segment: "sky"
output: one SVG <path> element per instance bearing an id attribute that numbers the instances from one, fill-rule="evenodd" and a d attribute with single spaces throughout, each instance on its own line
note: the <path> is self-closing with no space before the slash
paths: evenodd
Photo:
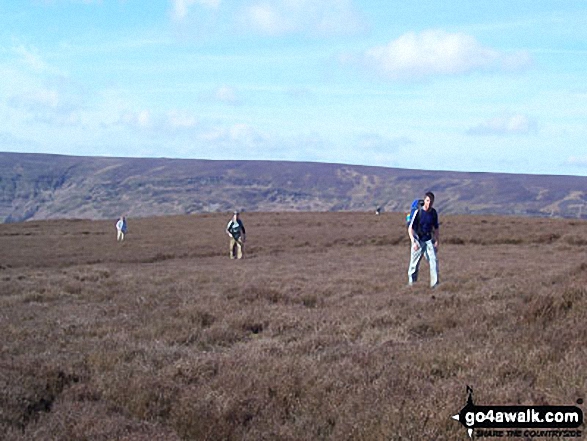
<path id="1" fill-rule="evenodd" d="M 308 161 L 419 169 L 587 176 L 587 3 L 583 0 L 95 0 L 1 0 L 0 5 L 0 151 L 95 156 Z"/>

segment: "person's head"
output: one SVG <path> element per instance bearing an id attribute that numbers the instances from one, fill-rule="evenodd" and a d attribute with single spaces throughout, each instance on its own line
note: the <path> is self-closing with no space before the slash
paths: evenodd
<path id="1" fill-rule="evenodd" d="M 425 210 L 429 210 L 433 205 L 435 197 L 433 193 L 429 191 L 425 193 L 424 204 L 424 208 Z"/>
<path id="2" fill-rule="evenodd" d="M 233 217 L 235 220 L 238 219 L 240 214 L 239 211 L 234 211 L 233 213 Z"/>

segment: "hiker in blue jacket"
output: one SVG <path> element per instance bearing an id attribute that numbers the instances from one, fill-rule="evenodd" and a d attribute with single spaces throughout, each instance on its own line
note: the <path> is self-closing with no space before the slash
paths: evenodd
<path id="1" fill-rule="evenodd" d="M 439 230 L 438 215 L 433 206 L 435 195 L 431 192 L 427 192 L 425 196 L 423 207 L 415 212 L 408 227 L 408 232 L 411 242 L 411 254 L 408 272 L 408 283 L 410 286 L 417 280 L 420 262 L 422 257 L 425 256 L 429 263 L 430 271 L 430 286 L 434 288 L 438 283 L 438 263 L 437 254 L 439 243 Z"/>

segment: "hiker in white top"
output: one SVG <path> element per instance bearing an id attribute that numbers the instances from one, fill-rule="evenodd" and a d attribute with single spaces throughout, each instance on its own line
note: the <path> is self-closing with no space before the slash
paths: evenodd
<path id="1" fill-rule="evenodd" d="M 127 224 L 125 216 L 121 216 L 118 220 L 116 224 L 117 234 L 117 241 L 124 241 L 124 237 L 127 231 Z"/>

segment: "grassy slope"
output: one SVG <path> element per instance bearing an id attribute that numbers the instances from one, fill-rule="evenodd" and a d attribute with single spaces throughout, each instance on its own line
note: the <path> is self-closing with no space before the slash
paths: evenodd
<path id="1" fill-rule="evenodd" d="M 113 221 L 48 221 L 0 226 L 0 430 L 9 440 L 278 439 L 282 440 L 465 439 L 464 429 L 449 417 L 465 405 L 465 385 L 473 386 L 478 404 L 573 404 L 587 392 L 587 252 L 587 233 L 585 221 L 463 216 L 442 216 L 441 287 L 433 292 L 427 288 L 427 267 L 424 263 L 421 283 L 411 289 L 405 287 L 409 248 L 400 215 L 353 213 L 247 213 L 243 217 L 248 233 L 246 260 L 229 261 L 224 227 L 229 215 L 213 214 L 130 220 L 127 242 L 116 244 Z"/>

